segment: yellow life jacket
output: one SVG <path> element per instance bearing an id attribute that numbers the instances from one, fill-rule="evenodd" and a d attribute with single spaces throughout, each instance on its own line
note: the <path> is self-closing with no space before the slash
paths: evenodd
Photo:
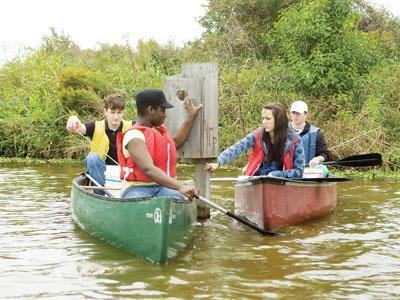
<path id="1" fill-rule="evenodd" d="M 92 139 L 90 152 L 94 152 L 104 159 L 105 159 L 109 149 L 109 139 L 105 131 L 105 120 L 100 120 L 102 121 L 96 121 L 95 123 L 95 127 Z M 122 132 L 124 132 L 129 129 L 132 125 L 131 121 L 122 120 L 123 123 Z"/>

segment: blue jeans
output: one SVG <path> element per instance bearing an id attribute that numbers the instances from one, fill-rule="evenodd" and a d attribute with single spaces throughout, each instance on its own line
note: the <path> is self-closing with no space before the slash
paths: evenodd
<path id="1" fill-rule="evenodd" d="M 147 186 L 131 186 L 129 187 L 122 193 L 121 198 L 130 198 L 153 197 L 159 197 L 166 196 L 171 197 L 175 199 L 181 200 L 185 200 L 186 199 L 181 193 L 176 190 L 172 189 L 159 185 L 151 185 Z"/>
<path id="2" fill-rule="evenodd" d="M 88 173 L 91 176 L 102 186 L 106 185 L 105 184 L 105 174 L 106 166 L 105 162 L 97 153 L 91 152 L 86 156 L 85 161 L 85 166 Z M 105 195 L 104 191 L 100 190 L 96 190 L 93 192 L 100 195 Z"/>

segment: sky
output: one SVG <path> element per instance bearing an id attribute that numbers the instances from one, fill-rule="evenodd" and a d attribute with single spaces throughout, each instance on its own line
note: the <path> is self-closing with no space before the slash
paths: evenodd
<path id="1" fill-rule="evenodd" d="M 378 7 L 383 7 L 390 11 L 393 15 L 400 17 L 400 0 L 368 0 L 368 2 L 377 6 Z"/>
<path id="2" fill-rule="evenodd" d="M 200 37 L 203 29 L 198 23 L 197 18 L 205 14 L 207 0 L 70 0 L 2 0 L 0 6 L 1 10 L 0 25 L 0 65 L 6 61 L 24 52 L 26 47 L 35 48 L 40 45 L 42 36 L 50 34 L 50 28 L 54 27 L 57 33 L 63 33 L 67 35 L 83 49 L 98 47 L 100 43 L 125 44 L 128 39 L 133 48 L 139 39 L 147 40 L 152 38 L 163 44 L 171 41 L 180 46 L 185 42 Z M 378 6 L 382 5 L 395 15 L 400 17 L 400 0 L 367 0 Z"/>
<path id="3" fill-rule="evenodd" d="M 201 36 L 202 28 L 197 22 L 197 18 L 204 15 L 206 0 L 72 0 L 3 0 L 0 5 L 1 10 L 0 25 L 0 63 L 23 51 L 25 46 L 34 48 L 40 45 L 42 36 L 50 33 L 49 28 L 54 27 L 57 33 L 63 32 L 83 49 L 98 47 L 100 43 L 121 44 L 126 44 L 127 38 L 134 47 L 139 39 L 147 40 L 152 37 L 162 44 L 172 41 L 177 45 L 181 45 L 185 42 Z"/>

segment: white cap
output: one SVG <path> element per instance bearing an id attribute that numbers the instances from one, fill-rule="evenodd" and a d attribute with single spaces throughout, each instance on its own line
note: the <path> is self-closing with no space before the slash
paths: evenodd
<path id="1" fill-rule="evenodd" d="M 308 107 L 306 103 L 303 101 L 299 100 L 294 102 L 293 102 L 291 106 L 290 112 L 307 113 L 308 111 Z"/>

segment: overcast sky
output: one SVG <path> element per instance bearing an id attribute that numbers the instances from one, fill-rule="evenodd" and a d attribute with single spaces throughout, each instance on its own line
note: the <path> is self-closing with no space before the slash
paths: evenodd
<path id="1" fill-rule="evenodd" d="M 48 34 L 50 27 L 54 27 L 57 32 L 62 32 L 70 36 L 72 40 L 82 48 L 94 48 L 101 43 L 110 43 L 125 44 L 127 39 L 135 47 L 137 40 L 153 38 L 162 44 L 171 41 L 180 45 L 201 35 L 202 29 L 196 19 L 204 14 L 207 0 L 91 0 L 3 0 L 0 5 L 2 13 L 0 19 L 0 63 L 15 56 L 26 47 L 36 47 L 40 44 L 42 36 Z M 400 16 L 400 0 L 369 0 L 372 4 L 383 5 L 395 15 Z"/>

